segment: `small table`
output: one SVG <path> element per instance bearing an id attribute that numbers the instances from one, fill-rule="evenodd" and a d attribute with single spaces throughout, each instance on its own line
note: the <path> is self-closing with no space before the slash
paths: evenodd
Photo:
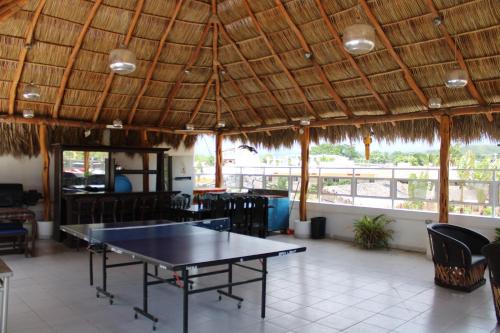
<path id="1" fill-rule="evenodd" d="M 37 226 L 35 214 L 32 210 L 26 208 L 16 207 L 0 207 L 0 219 L 14 220 L 18 220 L 27 222 L 31 223 L 31 233 L 30 238 L 31 244 L 30 253 L 32 257 L 35 256 L 35 244 L 37 233 Z"/>
<path id="2" fill-rule="evenodd" d="M 13 274 L 12 270 L 0 259 L 0 280 L 2 295 L 2 307 L 1 320 L 1 324 L 0 333 L 7 333 L 7 319 L 8 303 L 9 281 Z"/>

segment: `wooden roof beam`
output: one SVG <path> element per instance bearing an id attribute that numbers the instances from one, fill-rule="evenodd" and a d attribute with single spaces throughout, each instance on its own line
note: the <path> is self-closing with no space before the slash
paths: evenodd
<path id="1" fill-rule="evenodd" d="M 211 85 L 215 79 L 215 77 L 216 73 L 212 73 L 212 74 L 211 78 L 207 81 L 207 84 L 206 84 L 202 94 L 194 110 L 193 111 L 187 124 L 191 124 L 194 120 L 199 112 L 203 103 L 204 103 L 209 91 Z"/>
<path id="2" fill-rule="evenodd" d="M 319 63 L 315 59 L 311 49 L 309 45 L 305 39 L 302 33 L 293 21 L 287 11 L 281 0 L 275 0 L 275 4 L 282 15 L 285 19 L 287 23 L 295 34 L 305 52 L 311 56 L 310 60 L 312 63 L 315 70 L 321 79 L 328 93 L 333 99 L 342 112 L 348 117 L 355 117 L 355 116 L 335 90 L 332 85 L 323 69 Z"/>
<path id="3" fill-rule="evenodd" d="M 446 27 L 445 22 L 441 22 L 438 27 L 442 34 L 450 50 L 455 53 L 457 62 L 462 70 L 469 72 L 462 53 L 449 33 Z M 487 103 L 477 89 L 474 83 L 470 77 L 466 87 L 470 94 L 480 105 L 485 106 L 487 105 Z M 433 18 L 439 18 L 440 15 L 433 2 L 433 0 L 426 0 L 427 5 L 433 16 Z M 485 115 L 490 122 L 493 122 L 493 116 L 487 113 Z"/>
<path id="4" fill-rule="evenodd" d="M 325 119 L 317 121 L 312 121 L 309 127 L 341 126 L 366 125 L 405 121 L 429 119 L 446 115 L 451 117 L 458 116 L 467 116 L 490 113 L 491 114 L 500 113 L 500 105 L 496 105 L 491 107 L 475 106 L 447 109 L 433 110 L 399 114 L 386 115 L 383 117 L 377 115 L 373 116 L 364 116 L 351 119 L 347 118 L 335 119 Z M 300 127 L 300 123 L 296 122 L 291 123 L 265 126 L 249 127 L 241 130 L 248 133 L 280 130 Z M 229 130 L 224 132 L 225 135 L 237 135 L 241 134 L 241 131 L 235 130 Z"/>
<path id="5" fill-rule="evenodd" d="M 111 71 L 108 75 L 106 80 L 104 89 L 99 98 L 98 101 L 95 112 L 92 119 L 93 122 L 96 122 L 99 118 L 102 108 L 107 97 L 115 75 L 115 72 Z M 127 33 L 122 44 L 126 47 L 128 47 L 134 30 L 136 26 L 142 10 L 145 0 L 137 0 L 134 15 L 129 25 Z"/>
<path id="6" fill-rule="evenodd" d="M 265 43 L 277 62 L 284 72 L 290 81 L 297 92 L 304 102 L 306 109 L 314 118 L 318 119 L 322 118 L 316 112 L 302 89 L 293 76 L 290 71 L 285 65 L 279 56 L 274 49 L 269 39 L 266 35 L 251 8 L 248 3 L 248 0 L 243 0 L 243 3 L 257 31 L 262 37 Z"/>
<path id="7" fill-rule="evenodd" d="M 90 121 L 81 121 L 61 119 L 36 117 L 34 118 L 24 118 L 21 116 L 14 115 L 10 116 L 6 115 L 5 117 L 0 117 L 0 123 L 9 123 L 37 125 L 42 125 L 62 127 L 93 129 L 106 129 L 108 125 L 103 123 L 94 123 Z M 131 125 L 123 124 L 123 130 L 128 131 L 132 130 L 139 131 L 144 131 L 161 133 L 180 134 L 184 134 L 186 131 L 172 128 L 162 128 L 149 126 Z M 215 131 L 208 129 L 200 129 L 196 130 L 190 131 L 189 135 L 206 134 L 213 134 Z"/>
<path id="8" fill-rule="evenodd" d="M 19 57 L 18 62 L 11 85 L 10 89 L 8 105 L 9 106 L 8 111 L 9 115 L 13 115 L 15 111 L 15 102 L 17 93 L 18 85 L 24 69 L 24 66 L 28 51 L 33 41 L 33 37 L 36 26 L 42 11 L 45 5 L 46 0 L 40 0 L 31 20 L 29 27 L 26 34 L 25 41 L 25 46 L 21 50 Z"/>
<path id="9" fill-rule="evenodd" d="M 365 0 L 358 0 L 361 6 L 368 18 L 371 24 L 375 29 L 378 36 L 395 62 L 397 63 L 403 72 L 403 76 L 410 87 L 415 93 L 420 101 L 427 110 L 428 107 L 428 99 L 425 95 L 421 89 L 417 84 L 411 72 L 407 66 L 402 60 L 395 50 L 385 33 L 381 25 L 371 10 L 369 6 Z M 434 117 L 439 123 L 440 117 Z"/>
<path id="10" fill-rule="evenodd" d="M 4 4 L 0 4 L 0 21 L 6 20 L 8 18 L 23 8 L 21 7 L 26 4 L 27 0 L 18 0 L 10 1 L 6 0 Z"/>
<path id="11" fill-rule="evenodd" d="M 209 30 L 211 26 L 210 23 L 207 23 L 203 31 L 199 41 L 197 45 L 183 69 L 178 73 L 175 84 L 170 90 L 168 95 L 166 104 L 165 109 L 160 116 L 158 126 L 162 126 L 169 114 L 171 110 L 172 103 L 175 98 L 181 87 L 182 82 L 186 74 L 196 61 L 200 55 L 203 44 L 206 40 Z"/>
<path id="12" fill-rule="evenodd" d="M 386 114 L 391 114 L 391 112 L 377 91 L 376 91 L 366 75 L 351 54 L 344 49 L 342 40 L 338 32 L 331 22 L 321 1 L 322 0 L 315 0 L 321 16 L 323 21 L 327 28 L 334 38 L 338 45 L 340 50 L 344 56 L 349 62 L 356 71 L 362 80 L 365 86 L 372 94 Z"/>
<path id="13" fill-rule="evenodd" d="M 183 4 L 183 0 L 177 0 L 174 12 L 165 29 L 160 40 L 160 41 L 152 62 L 147 72 L 145 80 L 141 89 L 137 96 L 131 111 L 128 117 L 127 123 L 130 124 L 132 123 L 134 118 L 141 99 L 145 93 L 155 70 L 160 56 L 167 39 L 173 27 L 177 17 Z"/>
<path id="14" fill-rule="evenodd" d="M 218 40 L 219 36 L 218 32 L 217 15 L 217 5 L 216 0 L 212 0 L 212 23 L 213 27 L 212 50 L 212 70 L 215 76 L 215 87 L 216 109 L 216 126 L 217 128 L 221 120 L 221 93 L 221 87 L 219 71 L 218 50 Z"/>
<path id="15" fill-rule="evenodd" d="M 247 67 L 251 73 L 253 78 L 267 94 L 279 111 L 287 120 L 287 121 L 291 121 L 291 119 L 284 109 L 281 104 L 270 90 L 263 82 L 259 77 L 251 65 L 248 59 L 244 55 L 236 43 L 229 35 L 222 24 L 219 24 L 219 29 L 222 37 L 235 49 L 241 60 Z"/>
<path id="16" fill-rule="evenodd" d="M 61 106 L 63 99 L 66 86 L 74 64 L 76 60 L 77 56 L 89 27 L 99 8 L 103 0 L 96 0 L 88 15 L 80 33 L 69 57 L 56 97 L 55 103 L 52 112 L 52 118 L 57 119 L 59 115 L 59 110 Z"/>

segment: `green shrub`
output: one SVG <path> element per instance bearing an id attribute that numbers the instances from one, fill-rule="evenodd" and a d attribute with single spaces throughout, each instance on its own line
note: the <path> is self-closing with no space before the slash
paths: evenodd
<path id="1" fill-rule="evenodd" d="M 355 243 L 365 249 L 382 248 L 389 248 L 389 240 L 392 239 L 393 230 L 387 229 L 386 226 L 393 221 L 383 214 L 372 218 L 365 215 L 360 219 L 356 220 L 354 224 L 354 229 Z"/>
<path id="2" fill-rule="evenodd" d="M 500 228 L 496 228 L 495 230 L 496 234 L 495 238 L 495 242 L 500 242 Z"/>

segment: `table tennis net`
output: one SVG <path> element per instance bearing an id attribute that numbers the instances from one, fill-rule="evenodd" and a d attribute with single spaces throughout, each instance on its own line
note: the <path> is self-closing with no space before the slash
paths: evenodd
<path id="1" fill-rule="evenodd" d="M 209 219 L 177 223 L 172 222 L 163 224 L 126 226 L 115 228 L 93 228 L 89 229 L 88 238 L 91 243 L 104 243 L 114 241 L 119 241 L 145 239 L 154 239 L 166 237 L 179 237 L 194 234 L 203 230 L 196 228 L 192 228 L 192 226 L 213 230 L 222 231 L 229 231 L 230 227 L 230 218 L 218 218 L 216 219 Z"/>

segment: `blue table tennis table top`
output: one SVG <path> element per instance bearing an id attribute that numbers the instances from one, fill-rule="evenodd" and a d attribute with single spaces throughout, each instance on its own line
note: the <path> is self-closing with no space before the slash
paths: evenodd
<path id="1" fill-rule="evenodd" d="M 278 256 L 305 251 L 305 247 L 287 243 L 264 239 L 223 231 L 211 230 L 220 229 L 229 219 L 216 219 L 183 223 L 174 223 L 163 220 L 145 221 L 126 223 L 74 225 L 61 226 L 62 231 L 95 244 L 105 244 L 109 250 L 171 270 L 176 270 L 212 266 L 216 265 Z"/>

